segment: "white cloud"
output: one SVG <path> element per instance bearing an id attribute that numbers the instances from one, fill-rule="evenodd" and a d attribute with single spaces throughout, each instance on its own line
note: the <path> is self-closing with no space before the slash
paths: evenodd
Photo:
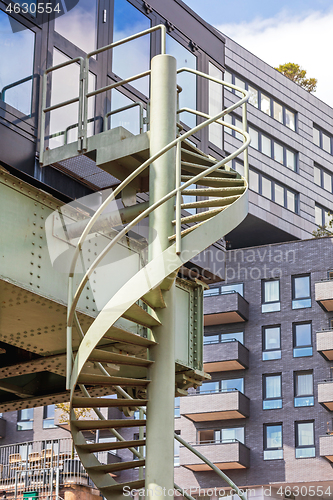
<path id="1" fill-rule="evenodd" d="M 332 43 L 333 9 L 329 13 L 313 12 L 297 16 L 291 16 L 284 10 L 277 17 L 266 19 L 256 19 L 248 23 L 228 24 L 216 26 L 220 31 L 269 64 L 275 66 L 288 62 L 299 63 L 302 68 L 307 70 L 307 76 L 318 78 L 317 90 L 314 95 L 333 107 L 333 98 L 331 80 L 333 74 L 330 59 L 330 54 Z"/>

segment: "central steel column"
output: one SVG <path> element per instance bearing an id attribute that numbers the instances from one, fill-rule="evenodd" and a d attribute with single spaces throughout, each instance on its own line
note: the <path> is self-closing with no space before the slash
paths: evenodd
<path id="1" fill-rule="evenodd" d="M 151 381 L 148 387 L 149 401 L 147 407 L 146 448 L 146 478 L 145 482 L 146 494 L 150 499 L 173 498 L 174 478 L 174 407 L 175 385 L 175 324 L 174 297 L 175 289 L 174 284 L 169 291 L 165 293 L 166 308 L 157 311 L 163 326 L 153 328 L 153 335 L 158 344 L 149 350 L 150 359 L 155 361 L 149 371 L 149 377 Z M 150 139 L 150 155 L 153 155 L 176 138 L 176 60 L 170 55 L 158 55 L 152 59 L 151 76 Z M 149 221 L 150 236 L 149 259 L 151 260 L 158 255 L 170 245 L 168 238 L 173 233 L 174 205 L 176 200 L 173 198 L 151 213 Z M 149 182 L 150 204 L 153 204 L 175 188 L 175 147 L 151 165 Z"/>

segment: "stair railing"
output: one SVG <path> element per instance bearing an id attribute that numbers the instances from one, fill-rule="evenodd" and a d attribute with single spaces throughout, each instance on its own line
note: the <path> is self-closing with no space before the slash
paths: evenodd
<path id="1" fill-rule="evenodd" d="M 74 103 L 79 103 L 78 114 L 78 143 L 77 150 L 79 153 L 87 149 L 88 100 L 89 98 L 104 92 L 132 82 L 149 75 L 152 71 L 148 70 L 132 77 L 127 78 L 91 92 L 88 92 L 89 64 L 90 58 L 96 55 L 156 31 L 161 31 L 161 47 L 160 54 L 165 54 L 166 50 L 166 27 L 163 25 L 158 25 L 110 44 L 87 54 L 85 58 L 79 57 L 70 60 L 55 66 L 46 69 L 43 76 L 42 95 L 42 102 L 40 136 L 40 155 L 39 162 L 43 166 L 45 143 L 45 131 L 46 113 L 47 113 Z M 80 63 L 79 92 L 79 96 L 56 104 L 46 108 L 47 92 L 47 78 L 50 73 L 76 63 Z"/>
<path id="2" fill-rule="evenodd" d="M 80 296 L 89 278 L 97 266 L 114 245 L 124 237 L 128 231 L 166 201 L 180 193 L 192 184 L 195 183 L 224 165 L 246 150 L 251 141 L 248 133 L 232 125 L 222 121 L 220 123 L 243 135 L 244 139 L 242 146 L 222 160 L 180 185 L 145 210 L 132 221 L 121 231 L 116 236 L 104 249 L 90 266 L 81 281 L 74 295 L 73 294 L 73 280 L 77 261 L 84 241 L 94 225 L 99 216 L 124 188 L 152 163 L 166 152 L 192 135 L 207 126 L 215 122 L 225 115 L 244 103 L 248 100 L 250 93 L 235 86 L 231 87 L 242 92 L 244 96 L 241 100 L 224 110 L 181 135 L 147 160 L 127 177 L 109 196 L 92 217 L 85 228 L 77 244 L 70 267 L 69 280 L 67 327 L 67 388 L 69 388 L 72 369 L 71 357 L 72 347 L 72 329 L 74 314 Z M 179 230 L 180 222 L 179 197 L 177 215 L 178 225 L 176 231 L 178 230 L 178 247 L 180 248 L 181 235 Z M 216 80 L 223 85 L 227 82 Z M 176 177 L 179 183 L 179 171 Z M 178 164 L 179 162 L 179 150 L 178 152 Z"/>

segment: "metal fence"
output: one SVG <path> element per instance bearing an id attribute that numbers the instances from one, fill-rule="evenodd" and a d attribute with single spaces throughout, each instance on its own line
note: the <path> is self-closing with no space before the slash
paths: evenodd
<path id="1" fill-rule="evenodd" d="M 14 494 L 15 499 L 24 492 L 30 491 L 38 493 L 38 498 L 58 499 L 60 488 L 67 485 L 78 484 L 94 487 L 83 467 L 74 449 L 72 439 L 55 439 L 53 440 L 34 441 L 1 446 L 0 449 L 0 490 L 5 491 L 11 496 Z"/>

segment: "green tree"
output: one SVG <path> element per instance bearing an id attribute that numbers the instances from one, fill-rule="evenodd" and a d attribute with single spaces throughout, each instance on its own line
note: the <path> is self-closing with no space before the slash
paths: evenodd
<path id="1" fill-rule="evenodd" d="M 313 78 L 306 78 L 306 70 L 303 69 L 297 64 L 289 62 L 278 66 L 275 69 L 284 75 L 291 80 L 296 83 L 309 92 L 315 92 L 317 84 L 317 79 Z"/>
<path id="2" fill-rule="evenodd" d="M 315 237 L 313 238 L 318 238 L 328 236 L 332 236 L 333 234 L 332 230 L 333 226 L 333 220 L 332 215 L 329 211 L 328 216 L 331 217 L 329 221 L 323 225 L 319 225 L 316 230 L 312 232 L 312 235 Z"/>

